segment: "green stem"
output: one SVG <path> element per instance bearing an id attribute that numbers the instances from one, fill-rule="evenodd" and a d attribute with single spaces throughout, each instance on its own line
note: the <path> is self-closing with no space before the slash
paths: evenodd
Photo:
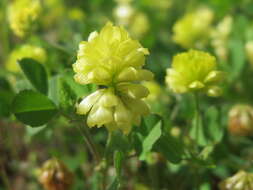
<path id="1" fill-rule="evenodd" d="M 0 168 L 0 176 L 2 180 L 4 185 L 6 188 L 6 190 L 11 190 L 11 188 L 9 180 L 3 165 L 1 163 Z"/>
<path id="2" fill-rule="evenodd" d="M 88 126 L 83 126 L 83 122 L 82 124 L 78 123 L 77 125 L 79 130 L 80 130 L 81 133 L 84 138 L 84 142 L 85 141 L 87 145 L 89 150 L 93 156 L 96 161 L 97 165 L 102 161 L 101 156 L 97 148 L 97 147 L 93 141 L 90 133 L 87 127 Z"/>
<path id="3" fill-rule="evenodd" d="M 197 92 L 194 94 L 195 104 L 195 114 L 196 124 L 195 122 L 196 126 L 195 125 L 196 129 L 195 134 L 196 140 L 195 138 L 196 143 L 196 147 L 198 146 L 199 138 L 199 129 L 200 125 L 199 127 L 200 121 L 200 109 L 199 96 Z"/>

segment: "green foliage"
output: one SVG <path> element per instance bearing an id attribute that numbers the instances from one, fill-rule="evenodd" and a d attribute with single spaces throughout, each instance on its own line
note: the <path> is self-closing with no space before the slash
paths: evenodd
<path id="1" fill-rule="evenodd" d="M 40 126 L 47 123 L 49 120 L 53 118 L 57 112 L 57 109 L 53 102 L 44 95 L 37 92 L 35 92 L 31 90 L 25 90 L 16 95 L 12 103 L 12 109 L 17 119 L 28 125 L 36 127 L 36 126 Z"/>
<path id="2" fill-rule="evenodd" d="M 44 94 L 47 95 L 48 91 L 48 80 L 46 71 L 43 65 L 36 61 L 32 59 L 28 58 L 24 58 L 24 59 L 18 61 L 19 64 L 27 79 L 28 79 L 35 89 Z"/>

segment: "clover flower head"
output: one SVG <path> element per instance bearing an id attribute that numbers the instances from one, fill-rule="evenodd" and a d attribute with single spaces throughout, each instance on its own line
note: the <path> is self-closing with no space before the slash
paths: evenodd
<path id="1" fill-rule="evenodd" d="M 69 190 L 70 188 L 73 184 L 73 173 L 67 168 L 63 162 L 55 158 L 52 159 L 48 160 L 43 164 L 43 165 L 41 169 L 39 169 L 38 174 L 38 178 L 40 183 L 44 186 L 45 190 Z"/>
<path id="2" fill-rule="evenodd" d="M 153 76 L 152 72 L 149 71 L 142 68 L 145 63 L 145 56 L 148 55 L 148 50 L 142 47 L 139 42 L 130 38 L 126 30 L 121 27 L 114 26 L 110 23 L 107 23 L 100 33 L 94 32 L 90 34 L 88 41 L 82 42 L 80 44 L 77 57 L 77 61 L 73 65 L 74 72 L 76 73 L 74 77 L 75 81 L 81 84 L 87 84 L 91 83 L 102 86 L 104 87 L 96 91 L 83 99 L 77 107 L 77 113 L 83 115 L 88 114 L 87 119 L 87 123 L 90 128 L 95 126 L 99 127 L 104 126 L 110 131 L 119 129 L 125 133 L 129 133 L 133 125 L 139 125 L 141 117 L 149 113 L 149 108 L 143 100 L 149 93 L 148 89 L 139 83 L 145 80 L 152 80 Z"/>
<path id="3" fill-rule="evenodd" d="M 12 72 L 19 72 L 20 70 L 20 69 L 17 63 L 17 60 L 25 58 L 31 58 L 41 63 L 45 63 L 46 59 L 47 59 L 47 55 L 46 51 L 42 48 L 41 47 L 28 44 L 25 44 L 16 49 L 12 51 L 8 58 L 5 67 L 6 65 L 6 69 Z"/>
<path id="4" fill-rule="evenodd" d="M 39 0 L 15 0 L 12 4 L 11 2 L 8 12 L 8 18 L 10 25 L 10 27 L 16 35 L 22 38 L 23 37 L 29 33 L 34 27 L 35 22 L 37 21 L 42 10 L 41 5 Z"/>
<path id="5" fill-rule="evenodd" d="M 84 41 L 80 43 L 76 63 L 72 65 L 75 73 L 76 73 L 74 77 L 76 82 L 83 84 L 87 84 L 91 83 L 99 85 L 108 85 L 119 82 L 123 82 L 145 80 L 150 80 L 152 77 L 152 73 L 146 70 L 141 69 L 145 62 L 145 55 L 148 55 L 149 53 L 147 49 L 143 48 L 139 42 L 130 38 L 126 30 L 121 27 L 113 26 L 112 23 L 107 23 L 100 33 L 94 32 L 89 35 L 88 41 Z"/>
<path id="6" fill-rule="evenodd" d="M 169 87 L 176 93 L 181 93 L 201 91 L 206 93 L 210 96 L 219 96 L 221 93 L 221 88 L 216 84 L 223 80 L 224 76 L 223 72 L 217 70 L 216 62 L 216 58 L 207 53 L 200 51 L 195 50 L 191 50 L 184 53 L 177 54 L 179 55 L 174 56 L 172 64 L 172 68 L 167 69 L 166 81 Z"/>
<path id="7" fill-rule="evenodd" d="M 237 104 L 230 109 L 229 114 L 229 124 L 228 122 L 229 131 L 231 134 L 243 136 L 248 136 L 253 134 L 253 107 L 249 105 L 239 104 Z"/>
<path id="8" fill-rule="evenodd" d="M 222 190 L 247 190 L 252 189 L 253 183 L 253 175 L 252 173 L 248 173 L 242 170 L 238 172 L 233 176 L 226 179 L 219 184 L 219 189 Z"/>
<path id="9" fill-rule="evenodd" d="M 141 116 L 149 114 L 149 108 L 145 102 L 140 98 L 146 97 L 149 93 L 147 89 L 143 86 L 139 84 L 125 83 L 119 83 L 117 87 L 117 92 L 114 91 L 116 90 L 111 88 L 105 89 L 100 89 L 91 94 L 82 100 L 77 109 L 77 114 L 85 114 L 89 113 L 87 119 L 87 123 L 90 128 L 95 126 L 100 127 L 104 125 L 110 131 L 116 130 L 118 129 L 122 131 L 126 134 L 130 132 L 133 125 L 139 125 L 141 120 Z"/>
<path id="10" fill-rule="evenodd" d="M 208 39 L 210 35 L 211 28 L 211 24 L 213 19 L 213 13 L 210 9 L 204 8 L 200 8 L 195 11 L 196 12 L 191 12 L 184 15 L 181 19 L 177 21 L 173 27 L 173 33 L 174 31 L 173 39 L 175 42 L 185 48 L 199 48 L 204 46 L 208 40 Z"/>

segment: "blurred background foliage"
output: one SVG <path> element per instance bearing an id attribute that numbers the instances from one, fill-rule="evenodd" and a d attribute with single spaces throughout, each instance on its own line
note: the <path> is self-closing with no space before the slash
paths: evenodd
<path id="1" fill-rule="evenodd" d="M 152 112 L 163 118 L 163 134 L 157 143 L 152 144 L 150 149 L 143 153 L 142 144 L 155 125 L 159 133 L 160 126 L 153 124 L 156 119 L 154 115 L 147 118 L 125 139 L 117 134 L 112 137 L 118 147 L 112 149 L 124 149 L 129 150 L 123 165 L 122 189 L 144 190 L 155 189 L 160 190 L 164 189 L 179 190 L 194 189 L 195 183 L 199 183 L 199 189 L 204 190 L 218 189 L 218 183 L 240 170 L 252 171 L 253 145 L 252 141 L 253 121 L 252 111 L 253 95 L 253 2 L 249 0 L 117 0 L 41 0 L 39 16 L 32 24 L 32 30 L 27 32 L 24 36 L 18 36 L 11 26 L 10 14 L 10 6 L 15 2 L 11 0 L 0 0 L 0 7 L 0 157 L 0 189 L 5 190 L 9 180 L 13 190 L 27 190 L 44 189 L 37 180 L 38 170 L 47 159 L 54 157 L 61 159 L 74 175 L 73 190 L 85 189 L 94 190 L 99 189 L 98 182 L 102 180 L 100 175 L 93 171 L 94 164 L 90 155 L 77 128 L 63 117 L 59 117 L 40 127 L 34 128 L 24 125 L 17 121 L 11 113 L 11 103 L 15 94 L 24 89 L 33 88 L 16 63 L 18 59 L 31 58 L 43 64 L 49 77 L 49 85 L 48 96 L 63 112 L 69 109 L 67 104 L 75 105 L 75 101 L 93 91 L 94 86 L 81 86 L 73 82 L 72 64 L 77 60 L 75 56 L 80 41 L 85 40 L 92 31 L 99 30 L 108 20 L 124 26 L 134 38 L 150 51 L 147 62 L 146 67 L 155 73 L 155 81 L 143 83 L 149 89 L 151 94 L 146 100 L 150 105 Z M 190 95 L 178 95 L 171 93 L 164 83 L 166 72 L 175 54 L 192 48 L 207 51 L 216 56 L 220 69 L 227 73 L 227 81 L 223 84 L 224 92 L 220 98 L 201 97 L 201 108 L 203 116 L 203 126 L 199 145 L 205 147 L 198 157 L 191 157 L 191 139 L 188 135 L 194 113 L 194 104 Z M 74 92 L 74 102 L 62 103 L 60 86 L 63 80 L 69 85 Z M 94 139 L 101 150 L 105 146 L 107 137 L 106 129 L 95 129 L 90 130 Z M 230 114 L 232 107 L 238 104 L 245 104 L 251 108 L 245 110 Z M 116 174 L 114 168 L 108 168 L 107 178 L 111 182 Z M 249 130 L 244 133 L 245 126 Z"/>

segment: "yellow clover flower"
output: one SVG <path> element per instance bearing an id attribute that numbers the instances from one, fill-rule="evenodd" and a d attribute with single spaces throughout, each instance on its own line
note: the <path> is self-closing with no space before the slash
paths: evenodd
<path id="1" fill-rule="evenodd" d="M 12 51 L 8 58 L 8 59 L 5 66 L 8 71 L 15 72 L 19 72 L 20 70 L 20 69 L 17 63 L 16 64 L 17 60 L 24 58 L 31 58 L 41 63 L 43 63 L 46 61 L 47 57 L 46 51 L 42 48 L 37 46 L 26 44 Z"/>
<path id="2" fill-rule="evenodd" d="M 194 12 L 188 13 L 179 20 L 177 21 L 173 27 L 173 33 L 174 31 L 173 39 L 175 42 L 185 48 L 200 48 L 204 46 L 210 36 L 211 32 L 211 25 L 213 18 L 213 12 L 209 9 L 205 8 L 201 8 L 199 9 L 198 9 Z"/>
<path id="3" fill-rule="evenodd" d="M 242 171 L 237 172 L 235 175 L 226 179 L 222 182 L 219 185 L 219 189 L 222 190 L 248 190 L 252 189 L 253 185 L 253 175 L 252 173 L 248 173 L 242 170 Z"/>
<path id="4" fill-rule="evenodd" d="M 33 29 L 34 24 L 37 20 L 38 19 L 41 12 L 41 5 L 39 0 L 15 0 L 10 6 L 8 12 L 8 18 L 10 25 L 11 28 L 16 35 L 20 37 L 23 37 L 29 32 Z"/>
<path id="5" fill-rule="evenodd" d="M 96 91 L 83 99 L 77 107 L 77 113 L 83 115 L 88 114 L 87 119 L 87 123 L 89 127 L 100 127 L 104 125 L 109 131 L 120 129 L 126 134 L 130 132 L 132 125 L 140 125 L 141 116 L 149 113 L 149 108 L 145 102 L 142 99 L 148 96 L 149 90 L 139 83 L 143 80 L 150 80 L 154 77 L 150 71 L 141 69 L 145 62 L 145 57 L 148 53 L 148 50 L 142 47 L 139 42 L 130 38 L 128 34 L 123 28 L 114 26 L 110 23 L 107 23 L 100 33 L 95 32 L 91 33 L 87 42 L 81 42 L 78 52 L 77 61 L 73 66 L 73 68 L 76 73 L 74 77 L 76 81 L 81 84 L 87 84 L 91 83 L 99 85 L 103 85 L 104 88 Z"/>
<path id="6" fill-rule="evenodd" d="M 149 80 L 152 78 L 153 74 L 149 71 L 141 69 L 145 62 L 145 55 L 148 55 L 149 53 L 147 49 L 143 48 L 139 42 L 130 38 L 127 32 L 121 27 L 117 27 L 112 25 L 112 23 L 107 23 L 100 33 L 96 32 L 92 32 L 89 36 L 88 41 L 84 41 L 80 43 L 76 63 L 72 65 L 75 73 L 76 73 L 74 77 L 76 82 L 82 84 L 86 84 L 93 83 L 99 85 L 109 85 L 114 83 L 121 82 L 144 80 Z"/>
<path id="7" fill-rule="evenodd" d="M 216 58 L 207 53 L 200 51 L 194 50 L 190 50 L 190 51 L 176 55 L 173 59 L 172 68 L 167 69 L 166 81 L 169 87 L 176 93 L 183 93 L 195 91 L 201 91 L 206 93 L 210 96 L 219 96 L 221 93 L 221 88 L 217 86 L 217 83 L 221 81 L 224 77 L 224 73 L 217 70 L 216 62 Z"/>

